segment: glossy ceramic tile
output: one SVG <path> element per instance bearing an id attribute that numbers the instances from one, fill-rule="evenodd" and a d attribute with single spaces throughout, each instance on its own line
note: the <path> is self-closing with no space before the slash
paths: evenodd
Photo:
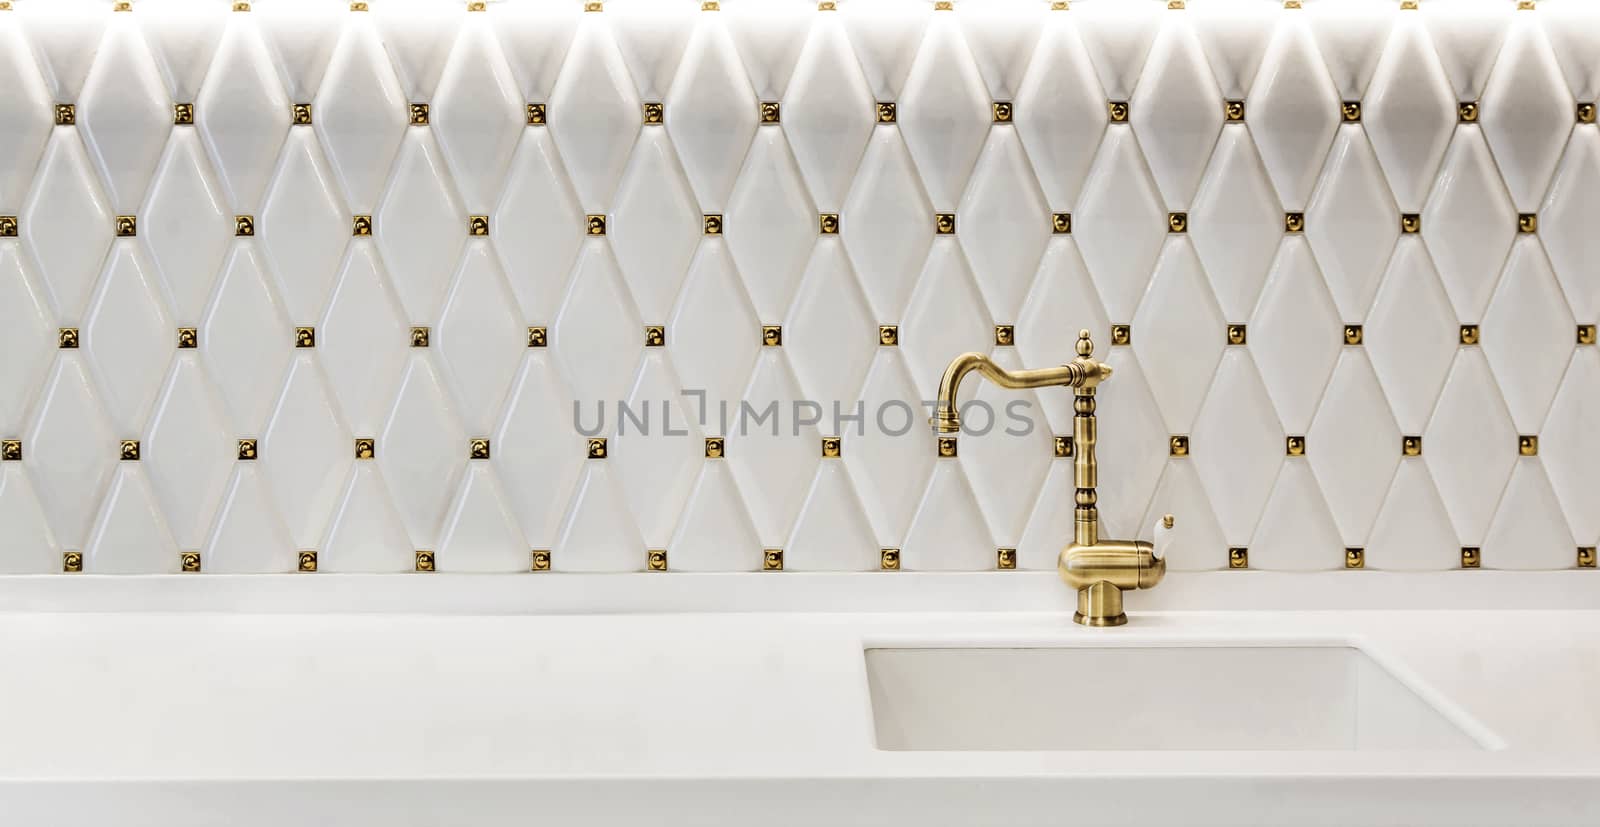
<path id="1" fill-rule="evenodd" d="M 21 458 L 0 460 L 0 572 L 60 572 L 62 551 L 83 552 L 87 572 L 178 572 L 195 552 L 202 572 L 877 571 L 891 549 L 905 570 L 998 569 L 1005 548 L 1023 569 L 1048 569 L 1071 528 L 1072 466 L 1054 444 L 1072 429 L 1071 395 L 970 386 L 958 457 L 938 457 L 924 423 L 943 366 L 969 349 L 1016 368 L 1060 363 L 1085 327 L 1117 374 L 1099 393 L 1100 501 L 1105 534 L 1146 536 L 1163 513 L 1179 517 L 1169 550 L 1174 569 L 1227 569 L 1229 547 L 1247 547 L 1252 569 L 1337 570 L 1356 547 L 1370 569 L 1457 569 L 1462 545 L 1481 547 L 1484 568 L 1566 568 L 1600 538 L 1592 418 L 1600 403 L 1595 226 L 1600 184 L 1600 16 L 1576 0 L 1372 3 L 1103 0 L 1046 3 L 725 0 L 713 11 L 692 0 L 499 0 L 474 13 L 463 3 L 251 3 L 71 3 L 11 0 L 0 28 L 0 438 L 20 441 Z M 1130 326 L 1127 346 L 1110 344 L 1111 326 Z"/>

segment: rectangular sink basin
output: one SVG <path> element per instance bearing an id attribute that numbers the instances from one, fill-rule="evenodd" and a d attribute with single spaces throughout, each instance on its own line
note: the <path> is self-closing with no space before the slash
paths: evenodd
<path id="1" fill-rule="evenodd" d="M 1460 715 L 1447 715 L 1358 647 L 1343 645 L 1163 645 L 1035 648 L 868 648 L 865 656 L 878 748 L 893 750 L 1471 750 L 1487 747 L 1465 729 Z"/>

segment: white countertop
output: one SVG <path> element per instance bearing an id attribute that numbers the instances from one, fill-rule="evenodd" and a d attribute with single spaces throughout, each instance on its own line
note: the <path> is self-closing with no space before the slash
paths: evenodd
<path id="1" fill-rule="evenodd" d="M 1441 823 L 1600 824 L 1600 609 L 1569 606 L 1552 610 L 1140 611 L 1130 596 L 1131 625 L 1112 630 L 1078 628 L 1063 611 L 727 612 L 558 615 L 26 611 L 0 615 L 0 812 L 26 813 L 31 824 L 147 824 L 259 823 L 510 824 L 534 808 L 561 823 L 1073 823 Z M 896 752 L 876 749 L 862 652 L 868 645 L 1050 645 L 1115 640 L 1133 643 L 1196 641 L 1349 642 L 1401 667 L 1503 741 L 1504 749 L 1444 752 Z M 124 578 L 109 589 L 156 589 L 157 578 Z"/>

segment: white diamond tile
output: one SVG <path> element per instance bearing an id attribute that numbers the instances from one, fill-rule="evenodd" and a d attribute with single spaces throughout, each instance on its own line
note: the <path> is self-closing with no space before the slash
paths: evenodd
<path id="1" fill-rule="evenodd" d="M 465 206 L 474 214 L 486 213 L 493 207 L 505 181 L 505 174 L 525 123 L 524 103 L 487 20 L 480 15 L 469 15 L 447 62 L 429 112 L 432 130 L 437 134 Z"/>
<path id="2" fill-rule="evenodd" d="M 343 188 L 345 199 L 354 213 L 369 214 L 375 206 L 408 123 L 407 98 L 395 76 L 376 31 L 365 15 L 350 15 L 344 27 L 313 104 L 313 123 Z"/>
<path id="3" fill-rule="evenodd" d="M 1150 380 L 1170 433 L 1187 433 L 1212 382 L 1217 363 L 1226 343 L 1226 322 L 1218 308 L 1193 245 L 1179 235 L 1169 240 L 1158 263 L 1151 285 L 1132 322 L 1132 347 Z"/>
<path id="4" fill-rule="evenodd" d="M 148 436 L 141 447 L 150 478 L 176 542 L 184 549 L 198 549 L 205 540 L 229 474 L 234 445 L 227 428 L 220 403 L 198 356 L 191 352 L 176 358 L 153 414 Z"/>
<path id="5" fill-rule="evenodd" d="M 358 463 L 350 474 L 318 558 L 318 571 L 333 573 L 374 572 L 400 572 L 414 570 L 414 550 L 409 547 L 402 520 L 379 469 L 370 463 Z M 297 538 L 299 548 L 313 548 Z"/>
<path id="6" fill-rule="evenodd" d="M 925 5 L 915 0 L 881 0 L 881 2 L 844 4 L 840 11 L 862 69 L 877 100 L 892 101 L 897 99 L 908 75 L 928 23 Z"/>
<path id="7" fill-rule="evenodd" d="M 1338 131 L 1319 185 L 1306 212 L 1306 234 L 1326 278 L 1331 293 L 1346 322 L 1363 320 L 1400 232 L 1400 215 L 1366 134 L 1358 125 L 1347 125 Z"/>
<path id="8" fill-rule="evenodd" d="M 407 534 L 416 548 L 436 549 L 448 508 L 468 451 L 468 436 L 461 423 L 458 411 L 445 389 L 443 377 L 425 350 L 412 353 L 391 411 L 378 437 L 380 449 L 376 458 L 383 475 L 398 483 L 392 493 Z M 491 441 L 491 449 L 505 450 L 505 446 Z M 476 435 L 488 436 L 487 430 Z"/>
<path id="9" fill-rule="evenodd" d="M 699 25 L 686 48 L 682 64 L 665 101 L 665 122 L 697 198 L 706 212 L 722 211 L 758 124 L 758 102 L 747 78 L 739 69 L 739 57 L 730 35 L 714 15 L 710 22 Z"/>
<path id="10" fill-rule="evenodd" d="M 1284 436 L 1258 372 L 1245 349 L 1234 348 L 1225 353 L 1214 384 L 1195 423 L 1189 451 L 1217 513 L 1218 521 L 1230 546 L 1248 546 L 1284 458 Z"/>
<path id="11" fill-rule="evenodd" d="M 1013 118 L 1046 198 L 1055 211 L 1068 211 L 1075 205 L 1083 182 L 1105 130 L 1106 101 L 1077 30 L 1069 15 L 1048 16 L 1031 64 L 1016 93 Z"/>
<path id="12" fill-rule="evenodd" d="M 646 560 L 644 543 L 606 462 L 597 460 L 586 463 L 557 542 L 552 551 L 552 571 L 642 571 Z"/>
<path id="13" fill-rule="evenodd" d="M 819 15 L 799 56 L 792 81 L 782 102 L 781 121 L 800 169 L 815 200 L 824 211 L 837 211 L 843 203 L 874 127 L 874 99 L 852 51 L 840 15 Z"/>
<path id="14" fill-rule="evenodd" d="M 882 323 L 900 319 L 934 234 L 934 210 L 928 201 L 898 128 L 891 126 L 876 127 L 850 194 L 840 214 L 840 234 L 858 272 L 873 274 L 863 285 L 874 311 Z"/>
<path id="15" fill-rule="evenodd" d="M 847 413 L 851 411 L 877 344 L 877 326 L 841 242 L 835 237 L 823 237 L 817 243 L 783 327 L 787 345 L 804 345 L 791 351 L 790 360 L 801 388 L 809 398 L 818 402 L 829 412 L 837 405 Z"/>
<path id="16" fill-rule="evenodd" d="M 1255 304 L 1280 241 L 1278 231 L 1283 225 L 1284 215 L 1255 145 L 1246 129 L 1231 127 L 1223 131 L 1190 215 L 1190 236 L 1215 290 L 1224 316 L 1232 320 L 1246 320 Z"/>
<path id="17" fill-rule="evenodd" d="M 1521 211 L 1533 211 L 1542 200 L 1573 124 L 1573 102 L 1563 90 L 1561 72 L 1536 18 L 1532 15 L 1513 15 L 1504 46 L 1483 95 L 1480 120 L 1515 204 Z"/>
<path id="18" fill-rule="evenodd" d="M 996 0 L 975 8 L 963 4 L 955 8 L 970 51 L 993 99 L 1007 101 L 1012 100 L 1029 65 L 1040 35 L 1038 5 L 1021 0 Z"/>
<path id="19" fill-rule="evenodd" d="M 1600 279 L 1593 278 L 1592 263 L 1600 259 L 1600 235 L 1590 231 L 1594 215 L 1600 214 L 1600 128 L 1585 126 L 1574 130 L 1564 158 L 1538 215 L 1543 243 L 1573 311 L 1587 323 L 1600 318 Z"/>
<path id="20" fill-rule="evenodd" d="M 1122 101 L 1132 96 L 1162 21 L 1159 4 L 1120 4 L 1086 3 L 1079 8 L 1070 10 L 1075 23 L 1082 28 L 1084 42 L 1108 99 Z"/>
<path id="21" fill-rule="evenodd" d="M 1243 99 L 1254 81 L 1275 30 L 1281 23 L 1299 20 L 1294 16 L 1265 14 L 1244 4 L 1198 4 L 1191 13 L 1195 31 L 1201 42 L 1221 93 L 1227 99 Z"/>
<path id="22" fill-rule="evenodd" d="M 485 463 L 470 463 L 459 493 L 447 520 L 436 560 L 437 570 L 443 572 L 511 572 L 527 570 L 530 565 L 530 555 L 502 488 L 491 466 Z"/>
<path id="23" fill-rule="evenodd" d="M 196 125 L 214 159 L 231 208 L 235 214 L 254 214 L 259 207 L 272 169 L 271 165 L 285 139 L 290 126 L 290 101 L 282 88 L 268 49 L 248 15 L 235 15 L 221 41 L 202 93 L 194 100 Z"/>
<path id="24" fill-rule="evenodd" d="M 1556 396 L 1549 415 L 1540 432 L 1540 452 L 1551 483 L 1563 506 L 1567 521 L 1577 536 L 1580 545 L 1593 545 L 1600 536 L 1600 487 L 1592 484 L 1592 471 L 1600 461 L 1600 429 L 1593 427 L 1593 418 L 1600 409 L 1600 352 L 1593 348 L 1580 348 L 1574 354 L 1565 378 Z"/>
<path id="25" fill-rule="evenodd" d="M 1303 237 L 1285 236 L 1260 299 L 1247 328 L 1247 340 L 1281 420 L 1291 433 L 1304 433 L 1328 383 L 1329 375 L 1339 357 L 1341 320 L 1328 293 L 1310 249 Z"/>
<path id="26" fill-rule="evenodd" d="M 694 26 L 696 9 L 690 4 L 666 4 L 642 0 L 622 0 L 608 8 L 614 13 L 608 15 L 620 50 L 626 62 L 638 93 L 644 101 L 661 101 L 667 94 Z"/>
<path id="27" fill-rule="evenodd" d="M 102 398 L 114 427 L 126 438 L 136 437 L 147 416 L 176 343 L 176 328 L 170 323 L 159 298 L 159 289 L 147 260 L 133 243 L 125 240 L 114 247 L 81 331 L 82 347 L 103 394 Z"/>
<path id="28" fill-rule="evenodd" d="M 1193 198 L 1223 123 L 1223 102 L 1194 31 L 1184 15 L 1169 15 L 1151 48 L 1149 59 L 1133 94 L 1133 103 L 1128 117 L 1166 204 L 1173 210 L 1186 210 Z"/>
<path id="29" fill-rule="evenodd" d="M 298 563 L 296 549 L 269 491 L 267 482 L 256 463 L 240 463 L 235 466 L 218 510 L 216 522 L 202 550 L 204 571 L 215 573 L 280 573 L 296 570 Z"/>
<path id="30" fill-rule="evenodd" d="M 436 345 L 460 406 L 466 426 L 476 434 L 486 434 L 498 416 L 527 340 L 526 326 L 520 324 L 515 313 L 515 305 L 504 275 L 488 242 L 475 238 L 468 246 L 458 270 L 438 328 Z"/>
<path id="31" fill-rule="evenodd" d="M 845 465 L 835 459 L 821 462 L 785 550 L 784 570 L 807 571 L 870 571 L 879 568 L 881 557 L 871 526 Z"/>
<path id="32" fill-rule="evenodd" d="M 54 538 L 66 549 L 82 549 L 89 535 L 92 520 L 117 464 L 117 437 L 103 413 L 99 399 L 87 371 L 77 354 L 58 356 L 43 388 L 30 431 L 25 438 L 25 460 L 32 469 L 35 487 Z"/>
<path id="33" fill-rule="evenodd" d="M 302 128 L 291 131 L 258 220 L 259 243 L 277 279 L 288 315 L 298 324 L 312 324 L 324 309 L 350 235 L 351 215 L 344 206 L 332 173 L 314 134 Z"/>
<path id="34" fill-rule="evenodd" d="M 990 126 L 990 99 L 953 15 L 935 15 L 930 23 L 898 103 L 898 121 L 934 205 L 943 211 L 956 205 Z"/>
<path id="35" fill-rule="evenodd" d="M 464 18 L 457 11 L 441 3 L 374 3 L 375 12 L 369 13 L 383 39 L 384 46 L 407 98 L 413 101 L 428 101 L 434 97 L 453 42 Z"/>
<path id="36" fill-rule="evenodd" d="M 1459 336 L 1458 324 L 1422 241 L 1410 237 L 1399 244 L 1362 336 L 1402 431 L 1415 435 L 1427 421 L 1452 360 Z"/>
<path id="37" fill-rule="evenodd" d="M 1422 234 L 1458 315 L 1465 320 L 1481 319 L 1517 229 L 1517 215 L 1502 184 L 1494 161 L 1480 129 L 1463 125 L 1452 141 L 1433 192 L 1422 212 Z"/>
<path id="38" fill-rule="evenodd" d="M 258 451 L 290 534 L 298 548 L 316 548 L 340 493 L 353 456 L 353 436 L 346 431 L 315 357 L 307 353 L 295 357 L 272 417 L 261 434 Z M 341 508 L 340 513 L 347 514 L 347 508 Z"/>
<path id="39" fill-rule="evenodd" d="M 1344 568 L 1344 556 L 1340 535 L 1310 465 L 1299 459 L 1289 459 L 1284 462 L 1249 547 L 1250 565 L 1273 570 L 1310 571 Z"/>
<path id="40" fill-rule="evenodd" d="M 603 239 L 591 239 L 585 243 L 553 327 L 549 331 L 555 354 L 578 402 L 591 403 L 621 399 L 631 381 L 644 340 L 643 328 L 609 247 Z"/>
<path id="41" fill-rule="evenodd" d="M 191 325 L 198 320 L 206 304 L 233 229 L 232 213 L 223 202 L 199 138 L 193 130 L 174 130 L 145 206 L 141 211 L 139 229 L 165 289 L 165 296 L 179 323 Z"/>
<path id="42" fill-rule="evenodd" d="M 0 119 L 8 126 L 0 135 L 0 156 L 8 160 L 0 170 L 0 213 L 16 214 L 25 197 L 39 158 L 51 131 L 51 96 L 40 76 L 24 41 L 14 27 L 0 32 L 0 72 L 9 80 L 0 91 Z"/>
<path id="43" fill-rule="evenodd" d="M 1501 47 L 1506 29 L 1512 24 L 1511 18 L 1515 11 L 1514 4 L 1477 1 L 1446 5 L 1431 4 L 1420 6 L 1425 26 L 1459 101 L 1478 101 Z"/>
<path id="44" fill-rule="evenodd" d="M 764 320 L 782 319 L 797 287 L 808 252 L 813 246 L 818 232 L 818 212 L 812 204 L 782 130 L 766 126 L 755 137 L 737 184 L 728 202 L 724 226 L 728 244 L 759 316 Z"/>
<path id="45" fill-rule="evenodd" d="M 283 307 L 270 286 L 256 246 L 242 243 L 235 246 L 222 269 L 216 294 L 198 331 L 211 377 L 225 401 L 234 430 L 241 435 L 255 435 L 265 423 L 290 359 L 293 332 L 284 316 Z"/>
<path id="46" fill-rule="evenodd" d="M 1365 545 L 1400 459 L 1401 432 L 1396 424 L 1365 350 L 1346 347 L 1331 378 L 1315 419 L 1306 431 L 1307 453 L 1345 546 L 1358 547 Z"/>
<path id="47" fill-rule="evenodd" d="M 491 439 L 492 454 L 524 534 L 533 548 L 551 548 L 557 536 L 557 531 L 584 462 L 585 442 L 574 426 L 580 421 L 588 427 L 588 420 L 576 419 L 573 401 L 547 349 L 528 349 L 518 378 L 512 388 L 506 415 Z M 464 455 L 467 446 L 458 444 L 456 457 Z"/>
<path id="48" fill-rule="evenodd" d="M 1108 128 L 1096 161 L 1083 188 L 1074 227 L 1080 250 L 1110 316 L 1115 320 L 1130 320 L 1146 287 L 1167 231 L 1167 218 L 1132 131 L 1119 125 Z"/>
<path id="49" fill-rule="evenodd" d="M 627 415 L 618 409 L 613 427 L 617 435 L 608 446 L 608 461 L 614 464 L 623 494 L 646 544 L 652 548 L 666 548 L 694 482 L 698 467 L 703 463 L 704 443 L 691 411 L 680 396 L 680 382 L 665 351 L 659 347 L 647 350 L 626 401 Z"/>
<path id="50" fill-rule="evenodd" d="M 93 532 L 84 548 L 84 570 L 98 573 L 123 574 L 177 573 L 180 562 L 177 545 L 163 518 L 150 482 L 136 462 L 119 465 Z"/>
<path id="51" fill-rule="evenodd" d="M 726 16 L 746 71 L 758 97 L 763 100 L 776 100 L 784 98 L 805 41 L 808 24 L 818 16 L 807 3 L 777 4 L 731 4 Z"/>
<path id="52" fill-rule="evenodd" d="M 50 364 L 50 352 L 56 333 L 52 315 L 42 289 L 30 274 L 19 244 L 14 241 L 0 242 L 0 353 L 7 354 L 0 362 L 0 387 L 8 389 L 0 398 L 0 432 L 12 436 L 20 431 L 30 405 Z"/>
<path id="53" fill-rule="evenodd" d="M 1566 2 L 1547 5 L 1539 11 L 1546 35 L 1565 74 L 1576 100 L 1591 100 L 1600 95 L 1600 10 L 1589 4 L 1578 2 Z"/>
<path id="54" fill-rule="evenodd" d="M 1480 546 L 1517 456 L 1518 436 L 1483 354 L 1476 348 L 1463 348 L 1459 354 L 1440 397 L 1435 416 L 1424 433 L 1424 454 L 1462 545 Z"/>
<path id="55" fill-rule="evenodd" d="M 1535 238 L 1524 236 L 1514 246 L 1504 275 L 1485 316 L 1483 347 L 1520 433 L 1535 433 L 1546 415 L 1574 347 L 1575 323 L 1539 242 Z"/>
<path id="56" fill-rule="evenodd" d="M 820 432 L 798 416 L 797 401 L 805 399 L 780 348 L 763 348 L 744 396 L 748 409 L 742 406 L 728 433 L 728 461 L 742 490 L 763 546 L 780 547 L 789 535 L 820 456 Z M 758 422 L 770 409 L 772 417 Z"/>
<path id="57" fill-rule="evenodd" d="M 491 217 L 491 228 L 499 228 L 494 240 L 522 312 L 528 320 L 547 320 L 553 317 L 585 234 L 584 216 L 548 129 L 526 128 L 508 172 L 504 195 Z"/>
<path id="58" fill-rule="evenodd" d="M 1046 204 L 1015 129 L 998 127 L 991 132 L 974 171 L 972 181 L 960 203 L 958 215 L 961 222 L 958 237 L 969 258 L 990 312 L 1002 320 L 1014 320 L 1021 311 L 1023 299 L 1031 284 L 1051 231 Z"/>
<path id="59" fill-rule="evenodd" d="M 1362 100 L 1362 121 L 1398 204 L 1407 212 L 1419 211 L 1457 121 L 1456 100 L 1418 15 L 1402 15 L 1397 19 L 1369 89 Z"/>
<path id="60" fill-rule="evenodd" d="M 953 239 L 945 238 L 935 242 L 900 327 L 900 343 L 917 384 L 921 399 L 935 399 L 940 376 L 951 360 L 967 351 L 987 352 L 993 341 L 992 323 L 984 311 L 983 299 L 977 288 L 971 269 L 959 245 Z"/>
<path id="61" fill-rule="evenodd" d="M 1558 500 L 1539 458 L 1519 458 L 1483 545 L 1482 554 L 1483 565 L 1489 568 L 1508 569 L 1562 569 L 1572 565 L 1576 545 L 1564 519 Z"/>
<path id="62" fill-rule="evenodd" d="M 391 296 L 392 288 L 372 244 L 364 241 L 352 245 L 327 310 L 316 331 L 320 361 L 334 388 L 345 422 L 360 436 L 373 436 L 381 426 L 405 362 L 404 344 L 409 341 L 409 328 Z"/>
<path id="63" fill-rule="evenodd" d="M 871 418 L 857 438 L 850 440 L 843 455 L 874 527 L 880 547 L 900 548 L 935 460 L 933 440 L 926 424 L 928 411 L 916 401 L 919 396 L 899 348 L 879 348 L 874 358 L 861 393 L 865 410 Z"/>
<path id="64" fill-rule="evenodd" d="M 108 28 L 77 103 L 77 122 L 98 166 L 110 202 L 119 214 L 134 214 L 155 171 L 156 162 L 172 126 L 172 109 L 154 61 L 132 18 L 119 15 Z"/>
<path id="65" fill-rule="evenodd" d="M 1287 210 L 1304 211 L 1339 121 L 1339 98 L 1309 29 L 1301 15 L 1283 15 L 1247 99 L 1246 115 L 1263 163 Z"/>
<path id="66" fill-rule="evenodd" d="M 1054 457 L 1054 442 L 1039 402 L 1040 393 L 1002 389 L 990 382 L 981 382 L 971 403 L 964 405 L 959 457 L 969 477 L 993 539 L 1000 545 L 1014 548 L 1022 537 L 1035 497 Z M 1023 368 L 1012 349 L 1000 349 L 994 359 L 1003 368 L 1014 370 Z M 1069 395 L 1064 389 L 1047 389 L 1045 393 Z"/>
<path id="67" fill-rule="evenodd" d="M 1403 459 L 1387 494 L 1365 550 L 1365 567 L 1382 570 L 1436 570 L 1457 568 L 1460 561 L 1459 545 L 1444 504 L 1425 463 L 1420 459 Z"/>
<path id="68" fill-rule="evenodd" d="M 1373 77 L 1388 40 L 1388 29 L 1394 25 L 1398 11 L 1396 5 L 1378 0 L 1351 0 L 1337 3 L 1315 3 L 1305 10 L 1311 18 L 1311 27 L 1334 84 L 1342 100 L 1360 100 Z"/>
<path id="69" fill-rule="evenodd" d="M 752 570 L 759 565 L 761 542 L 739 492 L 739 487 L 727 462 L 704 462 L 669 546 L 669 564 L 674 570 L 697 571 L 731 571 Z"/>
<path id="70" fill-rule="evenodd" d="M 1074 241 L 1068 236 L 1052 236 L 1031 289 L 1016 320 L 1014 334 L 1017 349 L 1025 365 L 1036 366 L 1063 363 L 1074 356 L 1078 330 L 1088 330 L 1106 347 L 1110 324 Z M 1073 413 L 1071 394 L 1046 394 L 1039 402 L 1055 433 L 1071 434 Z"/>
<path id="71" fill-rule="evenodd" d="M 1184 458 L 1168 460 L 1141 526 L 1151 526 L 1168 514 L 1174 515 L 1174 525 L 1164 545 L 1156 548 L 1156 553 L 1166 559 L 1170 571 L 1214 570 L 1224 567 L 1227 561 L 1226 542 L 1195 464 Z M 1071 497 L 1072 489 L 1064 486 L 1063 496 Z"/>
<path id="72" fill-rule="evenodd" d="M 975 571 L 994 568 L 997 559 L 996 546 L 986 525 L 971 483 L 959 461 L 946 459 L 936 462 L 930 481 L 908 531 L 900 556 L 902 569 L 916 571 Z"/>
<path id="73" fill-rule="evenodd" d="M 31 194 L 19 217 L 20 235 L 36 262 L 55 311 L 64 324 L 80 320 L 113 235 L 113 216 L 109 202 L 101 190 L 75 128 L 59 128 L 53 133 L 36 174 Z"/>
<path id="74" fill-rule="evenodd" d="M 26 473 L 20 465 L 12 463 L 0 470 L 0 524 L 5 524 L 8 540 L 6 547 L 0 551 L 0 574 L 42 574 L 56 570 L 60 565 L 59 550 L 50 532 L 44 512 Z"/>
<path id="75" fill-rule="evenodd" d="M 407 134 L 383 200 L 374 216 L 374 237 L 391 274 L 400 302 L 410 320 L 417 323 L 433 318 L 441 304 L 466 234 L 466 212 L 459 204 L 437 143 L 428 131 L 413 130 Z"/>
<path id="76" fill-rule="evenodd" d="M 550 127 L 586 213 L 605 213 L 639 127 L 642 109 L 621 56 L 602 15 L 584 15 L 550 97 L 547 112 L 554 113 Z"/>
<path id="77" fill-rule="evenodd" d="M 1098 410 L 1103 413 L 1098 432 L 1097 458 L 1100 465 L 1099 507 L 1103 536 L 1125 537 L 1137 532 L 1167 457 L 1168 435 L 1147 378 L 1129 349 L 1111 347 L 1107 353 L 1103 344 L 1100 357 L 1114 368 L 1114 378 L 1098 388 Z"/>
<path id="78" fill-rule="evenodd" d="M 323 79 L 342 29 L 341 22 L 350 16 L 337 3 L 265 3 L 252 8 L 252 15 L 274 58 L 274 62 L 286 91 L 292 100 L 303 103 L 312 100 Z"/>
<path id="79" fill-rule="evenodd" d="M 76 100 L 79 96 L 110 15 L 83 12 L 83 3 L 69 15 L 59 13 L 66 3 L 17 3 L 14 10 L 34 47 L 45 82 L 56 100 Z"/>
<path id="80" fill-rule="evenodd" d="M 1046 475 L 1034 502 L 1029 503 L 1031 513 L 1020 538 L 1016 543 L 1017 567 L 1024 570 L 1056 570 L 1060 552 L 1072 538 L 1075 530 L 1074 507 L 1075 486 L 1071 459 L 1061 459 L 1047 466 Z"/>
<path id="81" fill-rule="evenodd" d="M 577 4 L 521 3 L 505 3 L 495 9 L 494 30 L 500 38 L 503 52 L 525 100 L 535 102 L 548 100 L 581 18 L 587 17 Z"/>
<path id="82" fill-rule="evenodd" d="M 666 345 L 677 367 L 697 422 L 720 423 L 728 417 L 716 414 L 727 406 L 737 409 L 761 341 L 761 325 L 755 316 L 726 245 L 719 239 L 706 239 L 693 261 L 669 325 Z M 718 424 L 708 424 L 708 434 L 726 434 L 725 429 Z"/>
<path id="83" fill-rule="evenodd" d="M 608 220 L 607 233 L 618 262 L 643 316 L 655 324 L 664 319 L 676 296 L 703 229 L 702 214 L 687 183 L 670 139 L 664 130 L 653 127 L 642 132 L 616 195 L 614 211 Z M 577 216 L 571 226 L 575 232 L 581 227 L 582 216 Z M 541 259 L 541 251 L 529 251 Z"/>

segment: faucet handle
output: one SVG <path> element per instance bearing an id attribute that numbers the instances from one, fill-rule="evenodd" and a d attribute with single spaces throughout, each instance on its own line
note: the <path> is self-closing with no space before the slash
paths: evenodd
<path id="1" fill-rule="evenodd" d="M 1166 514 L 1154 526 L 1151 552 L 1153 559 L 1162 560 L 1161 553 L 1166 545 L 1174 527 L 1175 522 L 1173 514 Z"/>

